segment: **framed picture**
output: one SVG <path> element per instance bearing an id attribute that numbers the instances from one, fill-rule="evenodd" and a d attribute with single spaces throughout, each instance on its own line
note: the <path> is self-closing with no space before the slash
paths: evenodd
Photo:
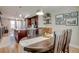
<path id="1" fill-rule="evenodd" d="M 66 25 L 69 26 L 77 26 L 78 24 L 78 19 L 76 18 L 72 18 L 70 19 L 66 19 Z"/>
<path id="2" fill-rule="evenodd" d="M 65 20 L 64 19 L 63 14 L 59 14 L 61 15 L 56 15 L 55 17 L 55 21 L 56 25 L 64 25 L 65 24 Z"/>
<path id="3" fill-rule="evenodd" d="M 64 18 L 65 16 L 65 21 L 67 26 L 77 26 L 78 24 L 78 12 L 71 12 L 73 13 L 69 13 L 68 15 L 65 14 Z"/>
<path id="4" fill-rule="evenodd" d="M 74 12 L 68 13 L 57 15 L 55 18 L 56 22 L 55 20 L 56 25 L 60 25 L 73 26 L 77 26 L 78 24 L 78 12 L 76 11 Z"/>
<path id="5" fill-rule="evenodd" d="M 76 11 L 77 12 L 72 12 L 71 14 L 71 18 L 79 17 L 78 16 L 78 12 Z"/>
<path id="6" fill-rule="evenodd" d="M 71 17 L 71 13 L 68 13 L 64 14 L 64 19 L 72 18 Z"/>

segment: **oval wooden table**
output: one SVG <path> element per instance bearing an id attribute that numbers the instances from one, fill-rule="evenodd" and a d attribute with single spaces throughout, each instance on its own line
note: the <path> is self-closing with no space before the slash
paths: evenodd
<path id="1" fill-rule="evenodd" d="M 51 49 L 52 47 L 53 49 L 53 45 L 54 41 L 52 37 L 50 38 L 42 37 L 38 37 L 36 38 L 28 39 L 26 42 L 27 46 L 24 46 L 24 50 L 29 52 L 36 53 L 45 52 Z M 29 46 L 28 44 L 28 40 L 34 40 L 32 39 L 39 41 L 34 43 L 31 41 L 30 42 Z M 21 40 L 20 42 L 21 46 L 23 42 Z"/>

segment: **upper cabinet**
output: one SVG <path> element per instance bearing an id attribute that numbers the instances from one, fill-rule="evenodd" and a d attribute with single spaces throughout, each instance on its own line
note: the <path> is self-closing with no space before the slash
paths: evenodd
<path id="1" fill-rule="evenodd" d="M 26 27 L 29 28 L 38 28 L 38 16 L 35 16 L 28 18 L 24 21 L 26 21 Z"/>
<path id="2" fill-rule="evenodd" d="M 30 27 L 28 28 L 34 27 L 32 28 L 37 28 L 46 27 L 46 26 L 51 24 L 51 14 L 49 13 L 44 14 L 46 15 L 37 15 L 26 19 L 26 24 L 27 28 Z"/>

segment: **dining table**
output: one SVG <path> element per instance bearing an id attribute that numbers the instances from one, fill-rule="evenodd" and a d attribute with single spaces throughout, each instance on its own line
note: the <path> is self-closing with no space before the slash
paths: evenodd
<path id="1" fill-rule="evenodd" d="M 33 38 L 27 39 L 27 37 L 24 38 L 18 43 L 23 47 L 24 51 L 35 53 L 45 52 L 51 49 L 52 47 L 53 49 L 54 39 L 53 35 L 49 37 L 47 37 L 41 36 Z"/>

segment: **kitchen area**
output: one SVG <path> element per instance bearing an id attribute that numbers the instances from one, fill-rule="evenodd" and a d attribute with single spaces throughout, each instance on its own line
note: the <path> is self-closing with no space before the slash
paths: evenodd
<path id="1" fill-rule="evenodd" d="M 8 21 L 7 19 L 6 22 L 2 19 L 6 19 L 6 18 L 2 13 L 1 16 L 1 22 L 0 20 L 1 23 L 0 24 L 3 24 L 0 28 L 3 26 L 5 26 L 5 22 L 7 25 L 8 22 L 8 25 L 6 27 L 5 33 L 3 34 L 8 34 L 6 36 L 2 36 L 2 32 L 4 31 L 0 31 L 1 33 L 0 32 L 1 36 L 1 39 L 0 39 L 2 43 L 0 45 L 2 49 L 3 47 L 3 50 L 11 49 L 14 53 L 15 51 L 14 50 L 18 51 L 16 52 L 20 52 L 22 51 L 19 51 L 19 47 L 17 46 L 21 46 L 22 50 L 23 49 L 25 50 L 23 51 L 22 52 L 27 51 L 28 53 L 27 49 L 25 48 L 33 44 L 34 44 L 32 48 L 33 50 L 33 48 L 38 50 L 41 49 L 42 50 L 43 48 L 43 50 L 47 49 L 48 51 L 48 49 L 53 43 L 52 44 L 53 40 L 53 37 L 54 39 L 52 30 L 51 26 L 44 26 L 47 24 L 51 24 L 48 20 L 52 19 L 51 18 L 51 17 L 50 13 L 46 13 L 45 17 L 43 14 L 42 16 L 43 13 L 41 9 L 37 12 L 39 13 L 39 15 L 37 14 L 30 16 L 24 18 L 22 14 L 19 14 L 19 18 L 11 18 L 7 17 Z M 43 22 L 44 16 L 46 20 L 44 21 Z M 17 7 L 20 9 L 22 9 L 22 7 Z M 42 12 L 42 14 L 40 13 L 39 12 Z M 46 47 L 47 44 L 48 47 Z M 4 44 L 5 43 L 7 44 Z M 38 43 L 40 44 L 37 44 Z"/>

